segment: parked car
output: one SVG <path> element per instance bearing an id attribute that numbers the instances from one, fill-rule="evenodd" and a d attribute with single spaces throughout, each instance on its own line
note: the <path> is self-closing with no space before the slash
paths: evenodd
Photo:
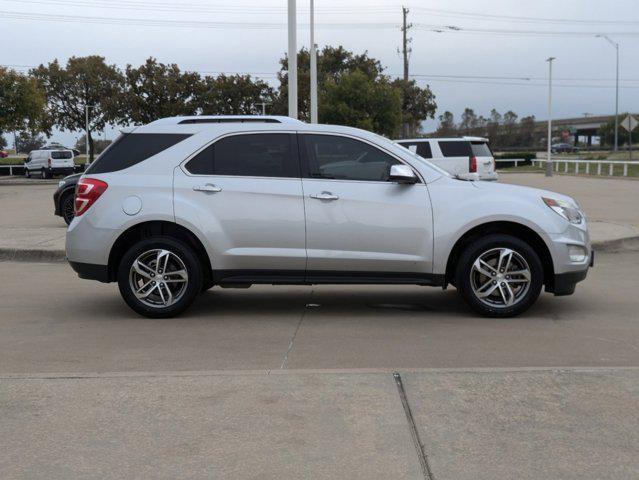
<path id="1" fill-rule="evenodd" d="M 464 137 L 460 138 L 428 138 L 397 140 L 397 143 L 407 148 L 412 152 L 430 161 L 453 175 L 477 174 L 480 180 L 498 180 L 498 175 L 495 170 L 495 161 L 487 139 L 479 137 Z"/>
<path id="2" fill-rule="evenodd" d="M 181 117 L 164 119 L 126 131 L 89 168 L 76 185 L 75 216 L 66 233 L 66 255 L 72 267 L 82 278 L 118 283 L 122 297 L 133 310 L 148 317 L 169 317 L 183 312 L 200 292 L 214 285 L 225 287 L 246 287 L 255 284 L 413 284 L 445 288 L 452 283 L 468 304 L 480 314 L 503 317 L 521 314 L 534 303 L 543 287 L 556 295 L 573 294 L 576 283 L 584 279 L 593 258 L 585 216 L 572 198 L 547 191 L 498 183 L 459 180 L 427 160 L 376 134 L 343 126 L 307 124 L 284 117 Z"/>
<path id="3" fill-rule="evenodd" d="M 0 158 L 6 158 L 10 155 L 5 151 L 3 150 L 0 150 Z"/>
<path id="4" fill-rule="evenodd" d="M 58 187 L 54 193 L 53 197 L 54 205 L 54 214 L 63 218 L 68 226 L 74 218 L 74 199 L 75 189 L 79 179 L 82 175 L 82 173 L 78 173 L 66 177 L 58 182 Z"/>
<path id="5" fill-rule="evenodd" d="M 33 173 L 37 173 L 43 178 L 51 178 L 56 175 L 71 175 L 74 171 L 74 156 L 72 150 L 34 150 L 30 152 L 24 164 L 26 177 L 30 178 Z"/>
<path id="6" fill-rule="evenodd" d="M 573 145 L 566 143 L 556 143 L 558 144 L 553 144 L 551 147 L 551 152 L 555 154 L 560 153 L 577 153 L 579 152 L 579 148 Z"/>

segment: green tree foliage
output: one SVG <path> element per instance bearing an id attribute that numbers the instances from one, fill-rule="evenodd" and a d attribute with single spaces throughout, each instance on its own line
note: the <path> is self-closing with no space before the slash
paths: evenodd
<path id="1" fill-rule="evenodd" d="M 158 63 L 155 58 L 149 57 L 144 64 L 136 68 L 128 64 L 125 73 L 125 90 L 121 98 L 121 108 L 122 116 L 128 121 L 134 124 L 146 124 L 161 118 L 184 115 L 195 115 L 198 111 L 198 96 L 202 87 L 200 74 L 191 72 L 182 72 L 176 64 L 167 65 L 162 63 Z"/>
<path id="2" fill-rule="evenodd" d="M 613 117 L 605 125 L 601 126 L 598 133 L 601 137 L 601 144 L 610 147 L 614 146 L 614 132 L 615 122 Z M 620 146 L 628 143 L 630 133 L 621 126 L 621 122 L 628 116 L 628 112 L 623 114 L 619 115 L 618 120 L 619 124 L 618 131 L 618 143 Z M 632 144 L 639 143 L 639 126 L 632 131 Z"/>
<path id="3" fill-rule="evenodd" d="M 460 123 L 459 128 L 464 135 L 471 135 L 477 127 L 477 117 L 473 109 L 467 107 L 462 114 Z"/>
<path id="4" fill-rule="evenodd" d="M 0 67 L 0 136 L 5 132 L 28 130 L 32 131 L 49 130 L 44 113 L 45 103 L 45 95 L 34 79 L 15 71 Z"/>
<path id="5" fill-rule="evenodd" d="M 202 114 L 213 115 L 239 115 L 262 114 L 261 103 L 272 104 L 275 96 L 273 88 L 263 81 L 258 79 L 254 79 L 249 75 L 222 75 L 216 77 L 206 76 L 197 98 L 197 104 Z"/>
<path id="6" fill-rule="evenodd" d="M 401 92 L 402 96 L 402 115 L 401 124 L 408 124 L 408 137 L 412 137 L 418 135 L 421 131 L 421 126 L 423 121 L 429 118 L 433 118 L 437 107 L 434 95 L 428 86 L 424 88 L 419 87 L 413 79 L 408 82 L 404 82 L 403 79 L 397 79 L 393 81 L 393 86 Z"/>
<path id="7" fill-rule="evenodd" d="M 321 103 L 326 106 L 320 113 L 321 122 L 325 123 L 352 126 L 376 132 L 391 137 L 398 133 L 401 123 L 401 92 L 384 78 L 373 81 L 363 71 L 353 71 L 342 76 L 339 80 L 328 80 L 325 85 L 320 98 Z"/>
<path id="8" fill-rule="evenodd" d="M 449 111 L 446 111 L 438 117 L 439 123 L 438 127 L 436 131 L 436 135 L 440 137 L 449 137 L 457 135 L 457 127 L 455 123 L 453 113 Z"/>
<path id="9" fill-rule="evenodd" d="M 112 142 L 111 140 L 102 139 L 96 138 L 94 141 L 94 150 L 96 155 L 98 155 L 104 151 Z M 86 135 L 83 135 L 79 138 L 78 138 L 74 146 L 74 148 L 78 150 L 82 154 L 86 154 Z"/>
<path id="10" fill-rule="evenodd" d="M 44 136 L 40 134 L 35 134 L 28 131 L 22 131 L 16 135 L 17 153 L 29 153 L 30 151 L 39 149 L 46 144 L 46 140 Z"/>
<path id="11" fill-rule="evenodd" d="M 383 96 L 378 99 L 372 99 L 375 105 L 380 104 L 395 105 L 390 99 L 397 95 L 390 95 L 390 90 L 396 91 L 400 97 L 399 112 L 391 112 L 386 115 L 392 121 L 399 117 L 399 124 L 387 125 L 382 129 L 372 128 L 375 132 L 396 137 L 400 132 L 401 123 L 406 120 L 413 135 L 418 133 L 422 122 L 428 118 L 433 118 L 436 107 L 434 96 L 428 87 L 422 89 L 412 81 L 407 84 L 400 80 L 391 81 L 383 72 L 384 69 L 379 60 L 370 57 L 367 52 L 355 54 L 340 46 L 336 47 L 326 46 L 318 54 L 318 75 L 319 119 L 320 123 L 337 123 L 353 126 L 361 126 L 365 123 L 376 124 L 375 118 L 380 116 L 381 112 L 375 112 L 372 105 L 361 104 L 359 96 L 353 96 L 353 103 L 349 106 L 349 99 L 341 96 L 355 82 L 359 82 L 368 93 L 377 92 Z M 300 119 L 310 121 L 310 55 L 308 50 L 302 49 L 298 54 L 298 115 Z M 288 57 L 280 59 L 281 69 L 278 75 L 280 83 L 279 92 L 273 106 L 273 112 L 286 115 L 288 111 Z M 356 123 L 345 123 L 347 118 L 356 118 L 361 119 Z M 340 83 L 347 79 L 351 83 L 340 90 Z M 339 94 L 339 104 L 330 103 Z M 349 114 L 345 115 L 345 110 L 350 110 Z M 366 122 L 360 120 L 368 118 Z"/>
<path id="12" fill-rule="evenodd" d="M 63 68 L 56 59 L 46 66 L 41 65 L 30 72 L 45 92 L 48 112 L 54 125 L 63 130 L 78 131 L 85 131 L 85 106 L 92 105 L 88 132 L 90 143 L 90 158 L 94 157 L 92 131 L 102 131 L 107 123 L 120 124 L 124 120 L 120 110 L 124 81 L 122 73 L 113 65 L 107 65 L 104 58 L 99 56 L 90 56 L 86 57 L 71 57 Z"/>

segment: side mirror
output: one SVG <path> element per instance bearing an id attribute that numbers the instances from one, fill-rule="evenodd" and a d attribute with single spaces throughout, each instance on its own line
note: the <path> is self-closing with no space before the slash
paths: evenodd
<path id="1" fill-rule="evenodd" d="M 390 169 L 389 181 L 395 182 L 403 184 L 414 184 L 418 182 L 418 179 L 411 167 L 404 165 L 392 165 Z"/>

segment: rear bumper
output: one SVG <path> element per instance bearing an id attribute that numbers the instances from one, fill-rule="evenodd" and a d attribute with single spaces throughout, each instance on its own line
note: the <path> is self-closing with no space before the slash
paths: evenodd
<path id="1" fill-rule="evenodd" d="M 51 174 L 56 175 L 63 175 L 67 176 L 73 174 L 74 172 L 74 167 L 50 167 L 48 170 Z"/>
<path id="2" fill-rule="evenodd" d="M 109 278 L 108 265 L 103 265 L 91 264 L 76 262 L 68 261 L 73 270 L 77 273 L 80 278 L 84 279 L 100 281 L 100 282 L 107 283 L 110 281 Z"/>

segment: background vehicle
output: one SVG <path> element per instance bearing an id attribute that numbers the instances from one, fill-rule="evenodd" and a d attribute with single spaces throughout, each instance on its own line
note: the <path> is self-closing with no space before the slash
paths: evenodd
<path id="1" fill-rule="evenodd" d="M 58 187 L 54 193 L 53 197 L 54 205 L 54 214 L 63 218 L 68 226 L 74 218 L 74 199 L 75 189 L 79 179 L 82 175 L 82 173 L 78 173 L 66 177 L 58 183 Z"/>
<path id="2" fill-rule="evenodd" d="M 462 138 L 429 138 L 402 140 L 398 140 L 397 143 L 437 165 L 453 175 L 461 175 L 471 173 L 477 173 L 480 180 L 497 180 L 498 175 L 495 171 L 495 161 L 487 139 L 479 137 L 464 137 Z"/>
<path id="3" fill-rule="evenodd" d="M 551 152 L 554 153 L 577 153 L 579 152 L 579 148 L 573 145 L 565 143 L 560 143 L 556 144 L 551 145 Z"/>
<path id="4" fill-rule="evenodd" d="M 543 286 L 556 295 L 572 294 L 577 283 L 585 278 L 592 256 L 585 218 L 572 198 L 550 192 L 490 182 L 461 181 L 397 144 L 372 133 L 349 127 L 309 124 L 282 117 L 179 117 L 160 120 L 125 132 L 89 168 L 76 186 L 75 217 L 67 230 L 66 253 L 72 268 L 83 278 L 118 283 L 122 297 L 133 310 L 149 317 L 168 317 L 184 311 L 201 291 L 212 286 L 245 287 L 255 283 L 278 284 L 413 284 L 444 287 L 452 283 L 471 307 L 483 315 L 508 317 L 523 312 L 534 303 Z"/>
<path id="5" fill-rule="evenodd" d="M 8 157 L 8 153 L 6 151 L 2 150 L 0 150 L 0 158 L 6 158 Z"/>
<path id="6" fill-rule="evenodd" d="M 35 173 L 41 175 L 42 178 L 51 178 L 56 175 L 68 175 L 74 173 L 74 156 L 72 150 L 35 150 L 30 152 L 24 164 L 25 168 L 25 175 L 28 177 Z"/>

